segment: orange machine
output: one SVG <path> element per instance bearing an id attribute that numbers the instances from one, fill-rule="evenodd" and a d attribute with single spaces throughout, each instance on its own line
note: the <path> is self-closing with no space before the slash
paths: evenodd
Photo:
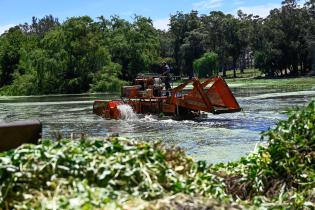
<path id="1" fill-rule="evenodd" d="M 103 100 L 95 100 L 93 107 L 93 112 L 108 119 L 120 119 L 120 112 L 117 106 L 124 104 L 129 104 L 136 113 L 149 113 L 158 114 L 162 113 L 167 115 L 171 115 L 183 118 L 191 118 L 199 115 L 201 111 L 216 114 L 241 111 L 241 109 L 231 91 L 225 82 L 221 77 L 215 77 L 202 82 L 198 79 L 194 78 L 176 87 L 169 91 L 163 91 L 164 94 L 160 94 L 154 95 L 154 78 L 150 77 L 151 78 L 142 78 L 135 81 L 137 85 L 131 86 L 124 86 L 122 89 L 122 100 L 118 100 L 107 102 Z M 187 91 L 183 89 L 189 84 L 193 84 L 193 88 Z M 138 84 L 140 80 L 141 85 Z"/>

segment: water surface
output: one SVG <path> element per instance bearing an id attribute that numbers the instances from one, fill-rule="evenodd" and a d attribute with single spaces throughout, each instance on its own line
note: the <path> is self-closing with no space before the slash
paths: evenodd
<path id="1" fill-rule="evenodd" d="M 43 136 L 46 138 L 53 138 L 60 133 L 67 139 L 73 134 L 78 137 L 83 133 L 88 136 L 96 138 L 117 133 L 122 136 L 126 136 L 138 138 L 146 141 L 161 140 L 167 145 L 173 146 L 179 146 L 185 149 L 187 153 L 197 159 L 207 160 L 210 163 L 233 161 L 253 150 L 260 141 L 260 133 L 275 125 L 278 120 L 285 119 L 286 115 L 282 112 L 289 107 L 304 105 L 315 98 L 315 90 L 292 92 L 285 90 L 277 90 L 249 89 L 233 88 L 232 90 L 243 110 L 242 112 L 217 115 L 208 114 L 202 118 L 195 120 L 177 121 L 170 119 L 159 120 L 156 116 L 146 115 L 147 116 L 140 115 L 139 119 L 130 121 L 120 120 L 105 120 L 97 116 L 92 113 L 92 104 L 95 99 L 112 99 L 120 97 L 114 94 L 98 94 L 62 95 L 27 97 L 0 97 L 0 120 L 7 122 L 25 119 L 39 119 L 43 124 Z"/>

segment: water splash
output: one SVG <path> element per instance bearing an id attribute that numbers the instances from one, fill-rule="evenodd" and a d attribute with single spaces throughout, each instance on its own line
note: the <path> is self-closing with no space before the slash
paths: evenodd
<path id="1" fill-rule="evenodd" d="M 151 115 L 145 115 L 141 120 L 141 121 L 146 122 L 159 122 L 157 118 L 157 116 Z"/>
<path id="2" fill-rule="evenodd" d="M 118 105 L 117 107 L 121 114 L 121 119 L 130 121 L 137 120 L 138 118 L 137 116 L 130 105 L 126 104 L 121 104 L 123 105 Z"/>

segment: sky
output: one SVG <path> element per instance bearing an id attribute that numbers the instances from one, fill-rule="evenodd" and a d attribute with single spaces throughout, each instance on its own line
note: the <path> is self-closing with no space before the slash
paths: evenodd
<path id="1" fill-rule="evenodd" d="M 153 1 L 147 0 L 0 0 L 0 34 L 1 34 L 10 27 L 27 22 L 30 23 L 33 16 L 40 18 L 50 14 L 62 21 L 66 20 L 68 17 L 89 15 L 92 19 L 102 15 L 108 18 L 112 15 L 117 15 L 127 20 L 131 21 L 135 14 L 151 18 L 155 27 L 167 31 L 170 14 L 176 14 L 177 11 L 185 12 L 189 12 L 192 10 L 197 10 L 201 14 L 209 14 L 210 11 L 218 10 L 235 15 L 237 10 L 241 9 L 246 13 L 251 13 L 265 17 L 268 15 L 270 10 L 277 7 L 280 7 L 282 0 L 157 0 Z"/>

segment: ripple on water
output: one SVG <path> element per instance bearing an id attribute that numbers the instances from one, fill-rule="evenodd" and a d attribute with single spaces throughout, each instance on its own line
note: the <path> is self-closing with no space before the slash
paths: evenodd
<path id="1" fill-rule="evenodd" d="M 139 115 L 139 119 L 133 119 L 128 121 L 120 120 L 105 120 L 97 116 L 92 113 L 92 102 L 97 98 L 103 98 L 110 99 L 116 97 L 105 95 L 101 96 L 95 95 L 74 95 L 30 97 L 0 98 L 0 121 L 9 121 L 25 119 L 40 119 L 43 123 L 43 137 L 48 138 L 53 137 L 53 131 L 60 131 L 66 137 L 70 137 L 71 133 L 85 133 L 89 136 L 94 137 L 103 137 L 110 134 L 118 133 L 122 136 L 127 136 L 142 139 L 146 141 L 160 140 L 167 145 L 173 145 L 182 147 L 186 150 L 188 154 L 199 160 L 203 159 L 212 163 L 216 162 L 237 160 L 240 157 L 253 150 L 256 144 L 260 142 L 260 133 L 275 125 L 278 120 L 286 119 L 286 115 L 282 113 L 289 107 L 303 105 L 315 98 L 315 92 L 304 91 L 282 94 L 281 95 L 262 90 L 257 91 L 249 89 L 235 94 L 240 105 L 243 109 L 243 112 L 218 115 L 208 114 L 201 119 L 177 121 L 169 118 L 161 119 L 154 115 Z"/>

